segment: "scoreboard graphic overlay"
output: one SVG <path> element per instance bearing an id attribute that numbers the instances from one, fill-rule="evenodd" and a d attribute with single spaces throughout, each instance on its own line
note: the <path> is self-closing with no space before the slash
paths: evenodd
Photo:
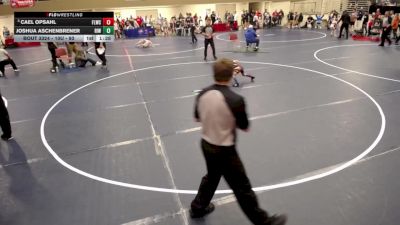
<path id="1" fill-rule="evenodd" d="M 114 12 L 14 12 L 14 28 L 15 26 L 14 37 L 15 42 L 114 42 Z"/>

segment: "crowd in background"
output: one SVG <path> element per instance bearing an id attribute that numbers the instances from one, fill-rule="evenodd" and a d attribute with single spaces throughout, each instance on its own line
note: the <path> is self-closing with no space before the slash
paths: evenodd
<path id="1" fill-rule="evenodd" d="M 290 11 L 286 13 L 282 10 L 275 10 L 271 12 L 266 10 L 263 12 L 256 10 L 249 11 L 245 10 L 241 13 L 235 12 L 230 12 L 226 11 L 225 14 L 220 15 L 214 12 L 207 14 L 203 17 L 196 14 L 188 13 L 184 15 L 181 13 L 177 16 L 173 16 L 169 19 L 159 14 L 158 17 L 148 16 L 141 16 L 126 18 L 117 18 L 115 24 L 115 32 L 116 38 L 121 38 L 125 30 L 140 28 L 154 28 L 157 35 L 170 36 L 168 35 L 186 36 L 190 36 L 192 32 L 200 33 L 201 27 L 205 26 L 205 21 L 210 17 L 212 25 L 223 23 L 229 24 L 232 30 L 234 29 L 234 23 L 238 24 L 243 28 L 247 28 L 250 24 L 256 29 L 265 28 L 269 28 L 277 26 L 286 26 L 291 29 L 300 28 L 333 30 L 331 34 L 337 36 L 336 32 L 344 21 L 339 19 L 345 14 L 348 14 L 350 18 L 349 25 L 349 29 L 350 33 L 359 33 L 362 31 L 363 35 L 370 35 L 379 32 L 382 28 L 383 21 L 382 20 L 384 16 L 378 12 L 370 15 L 367 11 L 362 9 L 358 10 L 353 10 L 349 12 L 344 12 L 340 14 L 334 10 L 327 15 L 321 14 L 305 15 L 301 12 L 296 12 Z M 396 18 L 393 25 L 393 30 L 397 31 Z M 397 16 L 393 13 L 389 13 L 392 19 Z"/>

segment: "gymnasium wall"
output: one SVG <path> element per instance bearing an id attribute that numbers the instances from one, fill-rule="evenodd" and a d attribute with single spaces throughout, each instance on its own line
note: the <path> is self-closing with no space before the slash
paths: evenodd
<path id="1" fill-rule="evenodd" d="M 181 13 L 185 16 L 186 12 L 191 12 L 194 16 L 194 13 L 196 13 L 204 19 L 205 16 L 207 11 L 215 11 L 216 9 L 216 4 L 193 4 L 189 5 L 183 5 L 167 6 L 145 7 L 134 8 L 112 9 L 115 13 L 116 15 L 120 14 L 122 18 L 129 18 L 130 16 L 134 17 L 138 16 L 138 12 L 142 12 L 146 11 L 146 10 L 150 12 L 157 11 L 157 15 L 161 14 L 165 18 L 169 19 L 173 16 L 179 16 L 179 13 Z"/>

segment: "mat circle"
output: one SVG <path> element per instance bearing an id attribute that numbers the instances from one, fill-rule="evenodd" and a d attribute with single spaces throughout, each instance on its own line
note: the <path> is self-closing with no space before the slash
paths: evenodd
<path id="1" fill-rule="evenodd" d="M 158 192 L 184 194 L 188 194 L 192 195 L 197 194 L 197 190 L 188 190 L 164 188 L 140 185 L 122 182 L 97 176 L 81 170 L 69 164 L 65 161 L 55 152 L 46 139 L 45 130 L 45 124 L 50 114 L 59 104 L 70 96 L 91 85 L 113 78 L 129 74 L 133 72 L 143 71 L 158 68 L 163 68 L 175 66 L 199 64 L 203 64 L 203 62 L 188 62 L 186 63 L 179 63 L 148 67 L 134 70 L 132 70 L 117 74 L 91 82 L 72 91 L 54 103 L 46 113 L 42 120 L 40 128 L 40 133 L 43 144 L 49 152 L 61 165 L 74 172 L 85 177 L 101 182 L 128 188 L 151 191 Z M 263 191 L 287 187 L 315 180 L 334 174 L 343 170 L 359 161 L 372 151 L 378 144 L 382 138 L 386 127 L 386 119 L 383 110 L 377 101 L 370 95 L 359 87 L 349 82 L 337 77 L 321 72 L 305 68 L 287 65 L 263 62 L 250 62 L 242 61 L 243 64 L 252 64 L 276 66 L 280 67 L 296 69 L 325 76 L 346 84 L 360 92 L 368 98 L 376 107 L 380 115 L 381 121 L 381 126 L 377 136 L 370 146 L 359 155 L 352 159 L 346 162 L 319 173 L 285 182 L 272 185 L 269 185 L 253 188 L 254 191 Z M 232 193 L 232 190 L 217 190 L 215 194 L 228 194 Z"/>

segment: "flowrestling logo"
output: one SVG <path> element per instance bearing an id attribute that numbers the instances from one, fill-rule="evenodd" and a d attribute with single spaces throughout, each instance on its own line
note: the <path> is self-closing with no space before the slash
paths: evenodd
<path id="1" fill-rule="evenodd" d="M 33 7 L 34 6 L 35 0 L 11 0 L 11 6 L 12 8 L 16 8 Z"/>

